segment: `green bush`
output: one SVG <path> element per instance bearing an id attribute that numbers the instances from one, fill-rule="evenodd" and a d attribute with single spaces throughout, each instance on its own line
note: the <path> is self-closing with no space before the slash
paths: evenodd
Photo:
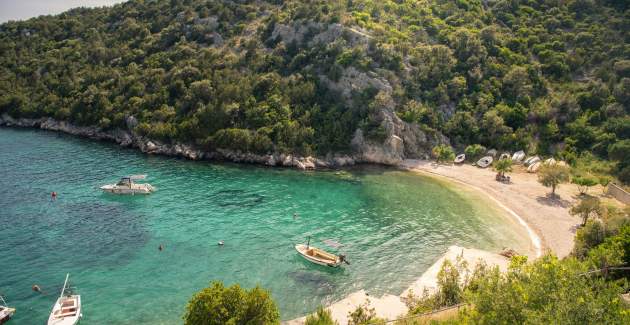
<path id="1" fill-rule="evenodd" d="M 472 161 L 472 162 L 476 161 L 482 157 L 485 153 L 487 151 L 486 147 L 483 146 L 479 144 L 474 144 L 466 147 L 464 152 L 468 161 Z"/>
<path id="2" fill-rule="evenodd" d="M 334 321 L 330 311 L 320 306 L 317 310 L 315 314 L 311 315 L 308 315 L 305 321 L 305 325 L 339 325 L 338 322 Z"/>
<path id="3" fill-rule="evenodd" d="M 195 294 L 188 303 L 184 317 L 184 323 L 187 325 L 203 325 L 244 324 L 258 324 L 262 325 L 273 324 L 279 324 L 280 319 L 278 310 L 268 291 L 258 287 L 248 290 L 244 290 L 238 285 L 233 285 L 227 288 L 220 282 L 211 282 L 209 287 L 203 289 Z"/>
<path id="4" fill-rule="evenodd" d="M 432 151 L 432 153 L 437 163 L 439 163 L 443 161 L 452 161 L 455 157 L 455 155 L 451 147 L 447 145 L 439 145 L 435 147 L 434 147 Z"/>

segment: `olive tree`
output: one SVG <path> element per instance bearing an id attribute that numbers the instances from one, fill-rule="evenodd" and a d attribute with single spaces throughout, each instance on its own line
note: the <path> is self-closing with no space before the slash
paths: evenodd
<path id="1" fill-rule="evenodd" d="M 552 188 L 551 196 L 555 196 L 555 191 L 559 184 L 567 182 L 569 179 L 569 169 L 568 167 L 556 164 L 557 165 L 543 165 L 538 172 L 538 180 L 543 186 Z"/>

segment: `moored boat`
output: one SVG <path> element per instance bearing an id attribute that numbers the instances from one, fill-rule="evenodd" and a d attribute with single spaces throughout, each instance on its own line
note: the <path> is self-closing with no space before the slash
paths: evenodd
<path id="1" fill-rule="evenodd" d="M 81 311 L 81 296 L 73 293 L 68 283 L 69 274 L 67 274 L 61 294 L 54 305 L 48 320 L 48 325 L 73 325 L 77 324 L 82 316 Z"/>
<path id="2" fill-rule="evenodd" d="M 135 180 L 145 179 L 147 175 L 132 175 L 128 176 L 122 177 L 118 183 L 105 185 L 99 188 L 106 192 L 118 194 L 149 194 L 156 190 L 153 186 L 147 183 L 134 183 Z"/>
<path id="3" fill-rule="evenodd" d="M 486 156 L 477 161 L 476 165 L 479 167 L 483 168 L 487 168 L 493 161 L 493 157 L 491 156 Z"/>
<path id="4" fill-rule="evenodd" d="M 332 267 L 339 267 L 343 263 L 349 264 L 346 260 L 344 255 L 337 255 L 327 252 L 322 249 L 317 248 L 310 245 L 310 239 L 309 237 L 307 244 L 299 244 L 295 245 L 295 248 L 301 256 L 302 256 L 307 260 L 313 263 L 320 265 Z"/>
<path id="5" fill-rule="evenodd" d="M 14 314 L 15 312 L 15 308 L 12 308 L 8 307 L 3 297 L 1 295 L 0 298 L 0 324 L 3 324 L 9 321 Z"/>

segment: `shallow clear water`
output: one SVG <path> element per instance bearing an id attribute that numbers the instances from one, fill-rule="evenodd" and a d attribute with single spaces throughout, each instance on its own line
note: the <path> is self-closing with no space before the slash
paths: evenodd
<path id="1" fill-rule="evenodd" d="M 271 290 L 278 304 L 283 319 L 290 319 L 360 289 L 375 295 L 386 293 L 398 294 L 425 270 L 452 244 L 488 249 L 499 249 L 505 246 L 527 251 L 529 244 L 525 231 L 502 212 L 475 194 L 429 178 L 391 169 L 365 168 L 338 173 L 333 171 L 309 172 L 229 164 L 217 164 L 145 155 L 133 150 L 44 131 L 0 128 L 0 292 L 17 311 L 14 324 L 35 324 L 45 322 L 67 272 L 82 295 L 84 324 L 171 324 L 180 322 L 188 299 L 213 279 L 250 287 L 258 284 Z M 324 247 L 323 240 L 333 239 L 342 243 L 351 265 L 335 270 L 309 264 L 296 255 L 293 245 L 304 241 L 307 235 L 313 236 L 312 244 Z M 118 176 L 145 172 L 158 192 L 148 196 L 119 196 L 101 193 L 98 186 L 116 181 Z M 45 295 L 30 291 L 34 283 L 43 288 Z M 59 194 L 57 201 L 50 200 L 51 190 Z M 157 248 L 161 243 L 166 247 L 161 253 Z M 224 248 L 217 245 L 219 240 L 225 240 Z"/>

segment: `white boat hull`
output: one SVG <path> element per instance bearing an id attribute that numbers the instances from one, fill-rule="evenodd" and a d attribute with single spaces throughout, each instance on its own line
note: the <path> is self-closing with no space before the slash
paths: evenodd
<path id="1" fill-rule="evenodd" d="M 0 306 L 0 324 L 3 324 L 9 321 L 14 314 L 15 313 L 15 309 L 4 306 Z"/>
<path id="2" fill-rule="evenodd" d="M 147 184 L 134 184 L 134 187 L 131 188 L 126 186 L 121 186 L 115 185 L 109 184 L 111 185 L 105 185 L 99 188 L 102 190 L 109 193 L 120 194 L 129 194 L 133 195 L 138 194 L 148 194 L 153 193 L 154 189 L 151 185 Z"/>
<path id="3" fill-rule="evenodd" d="M 315 248 L 311 246 L 309 247 L 303 244 L 295 245 L 295 248 L 302 257 L 313 263 L 324 266 L 332 267 L 336 267 L 340 266 L 343 261 L 337 256 L 323 251 L 319 249 Z M 319 253 L 314 255 L 309 253 L 312 249 Z"/>
<path id="4" fill-rule="evenodd" d="M 49 317 L 47 325 L 73 325 L 77 324 L 82 316 L 81 313 L 81 302 L 80 295 L 74 295 L 67 297 L 60 297 L 56 302 Z"/>

